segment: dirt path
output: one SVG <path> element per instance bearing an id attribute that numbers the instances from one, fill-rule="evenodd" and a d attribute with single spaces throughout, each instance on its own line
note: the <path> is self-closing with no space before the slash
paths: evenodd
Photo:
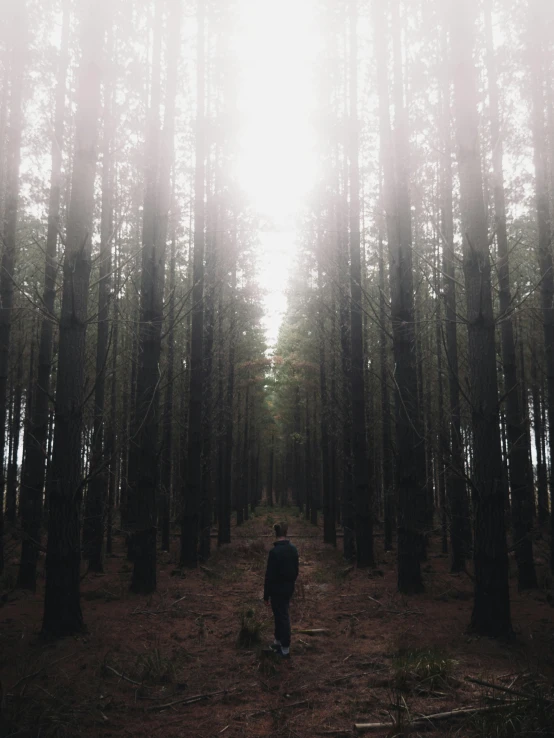
<path id="1" fill-rule="evenodd" d="M 16 592 L 0 610 L 1 675 L 5 702 L 0 737 L 27 725 L 32 730 L 16 735 L 40 736 L 157 737 L 309 736 L 352 733 L 354 720 L 386 721 L 394 713 L 428 714 L 482 702 L 483 689 L 464 681 L 464 675 L 493 677 L 508 685 L 519 671 L 541 670 L 552 678 L 554 635 L 553 611 L 543 592 L 522 596 L 514 594 L 514 621 L 520 633 L 512 645 L 468 637 L 465 632 L 471 608 L 471 583 L 466 575 L 451 576 L 446 558 L 433 553 L 425 569 L 426 595 L 407 599 L 396 594 L 394 554 L 381 554 L 377 569 L 367 572 L 347 567 L 338 552 L 322 544 L 320 531 L 290 511 L 259 510 L 257 515 L 234 532 L 233 544 L 215 552 L 207 566 L 191 573 L 177 570 L 173 555 L 161 554 L 157 595 L 147 598 L 127 593 L 131 569 L 121 550 L 108 561 L 107 574 L 83 579 L 83 610 L 89 633 L 46 646 L 39 638 L 42 592 L 30 597 Z M 260 658 L 260 648 L 272 640 L 272 618 L 261 600 L 266 557 L 272 543 L 271 524 L 284 516 L 288 519 L 290 536 L 300 550 L 301 570 L 297 593 L 291 605 L 293 639 L 290 662 Z M 262 636 L 259 646 L 237 648 L 237 638 L 243 620 Z M 412 660 L 404 664 L 398 654 L 407 650 L 426 655 L 428 675 Z M 314 627 L 327 632 L 311 636 L 297 632 Z"/>

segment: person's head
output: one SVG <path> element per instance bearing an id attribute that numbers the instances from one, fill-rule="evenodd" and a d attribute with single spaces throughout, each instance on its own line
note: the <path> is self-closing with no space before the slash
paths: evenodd
<path id="1" fill-rule="evenodd" d="M 288 523 L 284 522 L 281 522 L 274 525 L 273 527 L 277 538 L 286 538 L 288 531 Z"/>

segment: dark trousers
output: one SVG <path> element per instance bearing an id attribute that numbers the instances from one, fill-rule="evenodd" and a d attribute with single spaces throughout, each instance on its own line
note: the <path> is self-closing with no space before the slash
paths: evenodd
<path id="1" fill-rule="evenodd" d="M 275 639 L 280 642 L 282 646 L 286 648 L 290 647 L 291 633 L 291 629 L 289 613 L 289 605 L 290 599 L 286 597 L 275 596 L 271 596 L 271 604 L 274 616 L 275 624 Z"/>

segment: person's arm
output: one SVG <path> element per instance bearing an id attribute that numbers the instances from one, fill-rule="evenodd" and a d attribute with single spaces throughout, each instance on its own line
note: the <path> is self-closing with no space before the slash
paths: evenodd
<path id="1" fill-rule="evenodd" d="M 270 551 L 268 558 L 266 569 L 264 584 L 264 593 L 263 598 L 266 603 L 269 601 L 270 597 L 271 586 L 274 576 L 274 562 L 273 551 Z"/>
<path id="2" fill-rule="evenodd" d="M 298 577 L 299 573 L 299 556 L 298 551 L 295 546 L 295 557 L 294 561 L 295 567 L 295 581 Z"/>

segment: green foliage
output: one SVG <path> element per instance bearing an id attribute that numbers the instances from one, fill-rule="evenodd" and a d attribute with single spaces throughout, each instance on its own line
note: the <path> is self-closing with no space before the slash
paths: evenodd
<path id="1" fill-rule="evenodd" d="M 452 674 L 455 661 L 438 649 L 430 647 L 428 648 L 405 648 L 399 650 L 393 658 L 392 666 L 394 683 L 398 689 L 407 690 L 414 686 L 428 690 L 433 690 L 444 684 Z"/>
<path id="2" fill-rule="evenodd" d="M 240 616 L 240 628 L 237 641 L 238 648 L 250 648 L 259 644 L 261 640 L 262 622 L 257 616 L 253 608 L 244 609 Z"/>
<path id="3" fill-rule="evenodd" d="M 527 679 L 527 683 L 522 684 L 519 680 L 512 696 L 496 689 L 486 690 L 483 696 L 487 701 L 493 701 L 490 709 L 472 715 L 467 724 L 467 734 L 473 738 L 554 738 L 554 695 L 551 687 L 547 688 L 542 681 L 534 677 Z"/>
<path id="4" fill-rule="evenodd" d="M 136 663 L 136 672 L 142 681 L 152 683 L 171 683 L 175 681 L 175 667 L 171 660 L 163 654 L 159 647 L 157 647 L 138 656 Z"/>
<path id="5" fill-rule="evenodd" d="M 17 580 L 16 573 L 14 569 L 7 569 L 0 577 L 0 593 L 8 592 L 15 589 Z"/>
<path id="6" fill-rule="evenodd" d="M 476 738 L 554 738 L 554 703 L 545 701 L 538 698 L 534 700 L 517 700 L 497 710 L 484 711 L 473 716 L 470 722 L 470 735 Z"/>

